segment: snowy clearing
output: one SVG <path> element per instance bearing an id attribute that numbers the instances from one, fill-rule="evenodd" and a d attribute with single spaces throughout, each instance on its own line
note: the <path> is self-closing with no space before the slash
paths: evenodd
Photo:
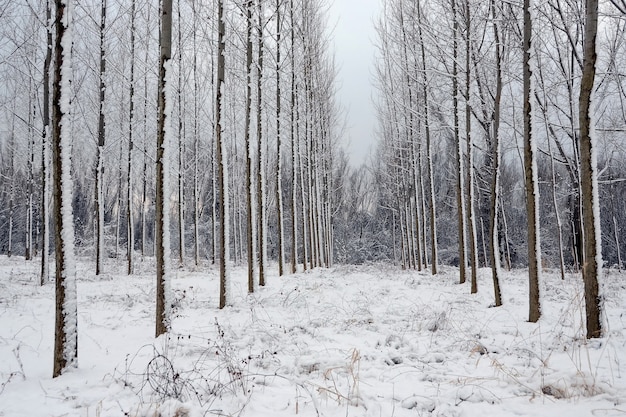
<path id="1" fill-rule="evenodd" d="M 527 277 L 524 271 L 505 272 L 502 284 L 504 307 L 491 308 L 492 292 L 489 270 L 481 271 L 479 295 L 469 295 L 469 285 L 457 285 L 458 270 L 444 267 L 438 276 L 401 270 L 389 265 L 321 269 L 279 278 L 272 269 L 266 286 L 253 295 L 246 294 L 246 269 L 236 267 L 232 274 L 234 305 L 218 311 L 218 271 L 177 270 L 172 283 L 175 316 L 171 334 L 154 340 L 155 281 L 152 262 L 137 263 L 137 275 L 125 277 L 123 262 L 106 264 L 106 270 L 114 272 L 95 278 L 92 263 L 78 262 L 79 368 L 56 379 L 51 379 L 54 323 L 54 285 L 36 286 L 40 264 L 2 256 L 0 266 L 0 416 L 230 416 L 501 416 L 626 416 L 626 335 L 626 275 L 608 270 L 604 276 L 607 334 L 602 340 L 584 340 L 581 278 L 573 275 L 561 282 L 557 274 L 544 274 L 542 285 L 543 318 L 536 324 L 527 323 Z"/>

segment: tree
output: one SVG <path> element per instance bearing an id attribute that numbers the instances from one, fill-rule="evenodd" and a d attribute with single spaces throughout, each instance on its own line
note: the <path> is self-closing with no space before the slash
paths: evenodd
<path id="1" fill-rule="evenodd" d="M 283 225 L 283 204 L 282 181 L 282 153 L 281 120 L 281 32 L 281 0 L 276 0 L 276 95 L 276 150 L 277 156 L 276 160 L 275 187 L 277 211 L 278 241 L 278 264 L 280 277 L 284 274 L 285 251 Z"/>
<path id="2" fill-rule="evenodd" d="M 524 111 L 524 162 L 527 218 L 529 279 L 529 322 L 535 322 L 539 320 L 541 313 L 540 307 L 539 280 L 541 257 L 541 251 L 539 231 L 539 193 L 536 154 L 536 143 L 532 133 L 532 109 L 531 102 L 532 96 L 530 59 L 531 49 L 532 28 L 531 13 L 531 0 L 524 0 L 523 57 Z"/>
<path id="3" fill-rule="evenodd" d="M 134 101 L 135 93 L 135 60 L 136 4 L 136 0 L 132 0 L 131 7 L 131 19 L 130 38 L 131 46 L 129 89 L 129 117 L 128 130 L 127 185 L 127 253 L 127 274 L 130 275 L 134 272 L 134 222 L 133 197 L 133 149 L 134 145 L 133 132 L 133 128 L 135 113 Z"/>
<path id="4" fill-rule="evenodd" d="M 499 279 L 500 269 L 500 260 L 498 230 L 498 211 L 500 187 L 501 139 L 500 141 L 500 105 L 502 94 L 502 58 L 500 36 L 495 0 L 491 0 L 491 9 L 493 20 L 493 28 L 496 53 L 496 90 L 494 98 L 492 145 L 492 165 L 493 171 L 490 192 L 491 196 L 490 219 L 490 234 L 489 245 L 492 268 L 492 275 L 494 290 L 495 306 L 501 306 L 502 302 Z"/>
<path id="5" fill-rule="evenodd" d="M 224 141 L 222 137 L 222 93 L 224 88 L 225 70 L 225 33 L 224 10 L 223 0 L 218 0 L 218 29 L 217 72 L 215 106 L 215 127 L 216 149 L 216 160 L 218 168 L 219 196 L 219 207 L 220 229 L 219 237 L 220 243 L 220 279 L 219 308 L 221 309 L 225 307 L 230 296 L 228 289 L 229 235 L 229 225 L 228 208 L 229 204 L 228 189 L 228 169 Z"/>
<path id="6" fill-rule="evenodd" d="M 248 0 L 246 4 L 246 13 L 247 17 L 246 28 L 246 100 L 244 133 L 246 154 L 246 186 L 247 230 L 247 251 L 248 273 L 248 292 L 253 293 L 255 288 L 254 273 L 255 257 L 256 253 L 255 248 L 255 233 L 256 229 L 255 224 L 256 213 L 254 209 L 255 196 L 253 186 L 253 179 L 252 144 L 250 135 L 251 123 L 252 97 L 252 54 L 253 50 L 252 37 L 252 19 L 254 4 L 253 0 Z"/>
<path id="7" fill-rule="evenodd" d="M 105 167 L 104 157 L 105 137 L 105 106 L 106 86 L 105 82 L 106 68 L 105 40 L 106 18 L 106 0 L 101 0 L 100 42 L 99 85 L 99 106 L 97 154 L 96 169 L 95 175 L 96 179 L 95 204 L 96 218 L 96 276 L 103 272 L 104 231 L 104 217 L 105 213 L 103 184 Z"/>
<path id="8" fill-rule="evenodd" d="M 49 151 L 50 121 L 50 70 L 52 58 L 53 41 L 52 24 L 52 13 L 49 0 L 46 0 L 46 52 L 44 61 L 43 76 L 43 90 L 42 105 L 43 109 L 42 120 L 43 124 L 42 133 L 42 151 L 41 170 L 42 186 L 41 209 L 42 247 L 40 285 L 43 285 L 49 278 L 49 225 L 50 214 L 49 203 L 50 183 L 49 172 L 50 168 Z"/>
<path id="9" fill-rule="evenodd" d="M 170 322 L 169 265 L 170 250 L 169 209 L 169 174 L 171 106 L 168 102 L 170 98 L 167 94 L 168 85 L 171 76 L 170 72 L 172 32 L 172 0 L 163 0 L 161 14 L 160 55 L 158 95 L 158 120 L 157 143 L 156 172 L 156 215 L 155 236 L 157 276 L 156 321 L 156 337 L 169 331 Z"/>
<path id="10" fill-rule="evenodd" d="M 596 69 L 596 41 L 598 21 L 598 0 L 585 0 L 585 27 L 583 49 L 583 69 L 580 87 L 579 106 L 581 184 L 582 214 L 584 237 L 584 261 L 582 270 L 584 285 L 586 313 L 586 330 L 588 338 L 597 338 L 602 336 L 602 300 L 600 295 L 598 282 L 601 276 L 602 263 L 599 197 L 598 190 L 596 144 L 592 133 L 593 125 L 591 118 L 591 105 Z"/>
<path id="11" fill-rule="evenodd" d="M 72 197 L 71 156 L 72 140 L 69 121 L 72 92 L 70 91 L 72 78 L 71 59 L 71 18 L 69 0 L 55 0 L 56 10 L 55 22 L 54 75 L 52 98 L 52 140 L 53 162 L 53 188 L 55 231 L 56 277 L 55 287 L 56 301 L 53 378 L 61 375 L 66 369 L 77 366 L 78 345 L 77 330 L 77 314 L 76 273 L 74 255 L 74 233 L 72 209 Z"/>
<path id="12" fill-rule="evenodd" d="M 257 0 L 257 16 L 258 20 L 257 33 L 257 72 L 256 95 L 256 108 L 257 124 L 256 128 L 257 138 L 257 209 L 258 231 L 259 285 L 264 287 L 266 276 L 266 268 L 267 236 L 266 215 L 265 164 L 265 157 L 263 136 L 262 115 L 262 89 L 264 49 L 263 33 L 264 25 L 262 0 Z"/>
<path id="13" fill-rule="evenodd" d="M 466 283 L 467 254 L 466 245 L 466 215 L 464 174 L 463 155 L 463 148 L 460 135 L 459 116 L 458 55 L 458 36 L 459 28 L 457 6 L 456 0 L 451 0 L 452 5 L 453 23 L 453 60 L 452 83 L 454 130 L 454 134 L 457 150 L 457 206 L 459 245 L 459 263 L 460 283 Z"/>

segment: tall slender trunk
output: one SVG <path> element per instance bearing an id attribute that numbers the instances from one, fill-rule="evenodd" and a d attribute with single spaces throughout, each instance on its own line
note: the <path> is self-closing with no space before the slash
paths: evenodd
<path id="1" fill-rule="evenodd" d="M 183 77 L 182 73 L 183 69 L 182 62 L 182 29 L 180 5 L 180 0 L 178 0 L 177 5 L 178 27 L 178 34 L 177 38 L 178 44 L 178 89 L 177 93 L 178 103 L 178 137 L 179 141 L 178 152 L 178 221 L 179 243 L 179 265 L 184 266 L 185 250 L 185 219 L 184 215 L 185 207 L 184 182 L 184 162 L 185 144 L 183 114 L 184 116 L 183 105 L 183 89 L 182 81 Z"/>
<path id="2" fill-rule="evenodd" d="M 295 31 L 293 13 L 293 0 L 290 0 L 290 35 L 291 39 L 290 46 L 291 70 L 291 85 L 290 108 L 291 161 L 292 167 L 291 212 L 291 225 L 292 229 L 291 242 L 291 272 L 296 274 L 298 261 L 298 241 L 297 226 L 298 228 L 297 187 L 298 183 L 297 178 L 297 157 L 298 151 L 297 147 L 296 134 L 297 125 L 295 120 L 297 115 L 296 98 L 295 46 Z"/>
<path id="3" fill-rule="evenodd" d="M 491 0 L 494 36 L 496 52 L 496 91 L 494 99 L 494 108 L 492 130 L 492 138 L 493 176 L 491 186 L 490 236 L 489 242 L 490 254 L 492 265 L 492 276 L 494 287 L 495 306 L 502 306 L 502 301 L 499 281 L 500 269 L 500 261 L 498 231 L 498 210 L 500 183 L 500 166 L 501 158 L 499 130 L 500 118 L 500 105 L 502 90 L 501 47 L 499 29 L 497 21 L 495 0 Z"/>
<path id="4" fill-rule="evenodd" d="M 265 181 L 265 159 L 263 141 L 262 112 L 262 98 L 263 60 L 264 45 L 263 38 L 263 30 L 264 26 L 262 0 L 257 0 L 257 15 L 258 20 L 257 35 L 257 54 L 258 52 L 256 93 L 257 139 L 257 200 L 258 230 L 259 285 L 264 287 L 265 283 L 266 232 Z"/>
<path id="5" fill-rule="evenodd" d="M 539 286 L 540 274 L 541 255 L 539 221 L 539 193 L 536 157 L 536 142 L 532 135 L 532 111 L 531 98 L 532 90 L 531 81 L 532 76 L 530 61 L 532 31 L 531 10 L 531 0 L 524 0 L 523 58 L 524 120 L 524 162 L 527 218 L 529 278 L 529 322 L 537 322 L 541 316 Z"/>
<path id="6" fill-rule="evenodd" d="M 280 72 L 281 66 L 281 0 L 276 0 L 276 152 L 277 152 L 275 177 L 276 179 L 276 193 L 278 240 L 278 258 L 279 274 L 281 277 L 284 273 L 285 249 L 284 242 L 283 219 L 283 204 L 282 181 L 282 156 L 281 117 L 281 76 Z"/>
<path id="7" fill-rule="evenodd" d="M 199 166 L 198 161 L 198 154 L 200 149 L 199 142 L 198 126 L 199 110 L 198 99 L 199 89 L 197 69 L 197 56 L 198 52 L 197 43 L 197 18 L 196 1 L 192 0 L 193 23 L 192 32 L 193 58 L 193 80 L 194 84 L 193 105 L 193 150 L 194 158 L 193 167 L 194 171 L 193 180 L 193 215 L 194 237 L 194 263 L 197 267 L 200 262 L 200 235 L 199 231 L 200 213 Z"/>
<path id="8" fill-rule="evenodd" d="M 129 92 L 128 154 L 127 161 L 127 194 L 126 198 L 127 210 L 127 274 L 130 275 L 134 273 L 134 220 L 133 197 L 133 184 L 134 180 L 133 165 L 133 151 L 134 145 L 133 128 L 135 112 L 134 108 L 135 88 L 135 44 L 136 36 L 135 32 L 136 28 L 135 24 L 136 16 L 136 0 L 132 0 L 131 7 L 131 46 Z"/>
<path id="9" fill-rule="evenodd" d="M 160 49 L 159 79 L 158 92 L 158 118 L 156 170 L 156 196 L 155 247 L 157 288 L 156 295 L 156 336 L 168 332 L 170 327 L 170 304 L 169 300 L 170 282 L 170 267 L 169 263 L 170 253 L 169 206 L 169 169 L 171 121 L 171 107 L 168 102 L 172 98 L 167 95 L 168 85 L 171 80 L 170 65 L 171 57 L 172 25 L 172 0 L 163 0 L 161 14 Z"/>
<path id="10" fill-rule="evenodd" d="M 471 270 L 471 294 L 477 293 L 478 289 L 477 281 L 478 269 L 478 252 L 475 213 L 475 187 L 473 149 L 473 139 L 471 129 L 472 114 L 471 109 L 471 34 L 471 17 L 469 0 L 465 0 L 465 4 L 465 105 L 465 124 L 467 148 L 467 152 L 466 156 L 467 162 L 467 212 L 469 255 L 469 262 Z"/>
<path id="11" fill-rule="evenodd" d="M 222 106 L 222 95 L 224 86 L 225 72 L 225 29 L 223 0 L 218 0 L 218 38 L 216 91 L 215 116 L 216 158 L 218 169 L 219 186 L 220 246 L 220 283 L 219 306 L 220 309 L 224 308 L 229 301 L 230 295 L 228 286 L 229 274 L 228 264 L 229 262 L 229 216 L 228 171 L 227 163 L 226 148 L 222 134 L 222 124 L 221 120 Z"/>
<path id="12" fill-rule="evenodd" d="M 105 82 L 106 68 L 105 40 L 106 14 L 107 0 L 101 0 L 100 42 L 99 94 L 98 144 L 97 150 L 95 200 L 96 228 L 96 275 L 102 274 L 103 270 L 104 232 L 104 196 L 103 185 L 105 164 L 104 159 L 105 133 L 105 102 L 106 86 Z"/>
<path id="13" fill-rule="evenodd" d="M 459 258 L 459 262 L 460 284 L 465 283 L 467 274 L 466 269 L 467 265 L 466 254 L 466 226 L 465 221 L 466 217 L 464 173 L 463 158 L 463 146 L 460 135 L 459 120 L 459 103 L 458 96 L 459 92 L 458 79 L 458 37 L 459 27 L 457 11 L 457 4 L 456 0 L 451 0 L 452 5 L 453 23 L 453 58 L 452 81 L 453 109 L 454 126 L 453 127 L 457 153 L 456 157 L 457 167 L 457 208 L 458 230 Z"/>
<path id="14" fill-rule="evenodd" d="M 584 250 L 583 278 L 585 290 L 586 324 L 587 338 L 597 338 L 602 336 L 603 329 L 602 324 L 603 304 L 598 282 L 601 277 L 602 271 L 601 236 L 600 221 L 599 192 L 597 176 L 597 154 L 595 139 L 592 134 L 593 124 L 591 117 L 591 106 L 596 68 L 596 41 L 598 21 L 598 0 L 585 0 L 586 12 L 583 51 L 583 69 L 580 87 L 579 108 L 581 183 L 581 197 L 583 210 Z"/>
<path id="15" fill-rule="evenodd" d="M 52 14 L 49 0 L 46 0 L 46 31 L 47 41 L 43 72 L 43 112 L 42 117 L 43 121 L 42 136 L 42 172 L 41 170 L 42 186 L 41 210 L 42 216 L 42 251 L 41 262 L 40 285 L 44 285 L 48 281 L 49 277 L 50 211 L 49 199 L 50 191 L 50 170 L 49 147 L 50 125 L 50 72 L 52 57 L 53 40 L 52 33 Z"/>
<path id="16" fill-rule="evenodd" d="M 247 252 L 248 274 L 248 292 L 252 293 L 255 289 L 255 270 L 256 250 L 255 246 L 256 238 L 255 216 L 254 203 L 255 197 L 253 185 L 253 177 L 252 144 L 250 135 L 251 125 L 252 97 L 252 63 L 253 57 L 252 28 L 252 20 L 254 3 L 253 0 L 249 0 L 246 6 L 247 12 L 246 51 L 246 78 L 247 76 L 246 89 L 245 132 L 244 131 L 246 152 L 246 198 L 247 220 Z"/>
<path id="17" fill-rule="evenodd" d="M 72 205 L 72 182 L 71 169 L 72 137 L 69 117 L 71 108 L 71 92 L 68 88 L 71 84 L 71 48 L 66 49 L 71 38 L 71 8 L 66 0 L 55 0 L 56 8 L 55 26 L 56 36 L 54 51 L 54 78 L 52 92 L 52 122 L 53 182 L 56 265 L 55 292 L 55 340 L 54 344 L 53 377 L 60 376 L 67 368 L 77 367 L 78 343 L 77 331 L 76 274 L 74 252 L 74 235 Z"/>
<path id="18" fill-rule="evenodd" d="M 147 129 L 148 111 L 148 79 L 147 74 L 149 65 L 148 60 L 149 44 L 148 42 L 150 38 L 149 33 L 146 33 L 146 48 L 144 58 L 144 71 L 146 71 L 146 75 L 144 76 L 143 95 L 143 144 L 142 173 L 143 171 L 142 186 L 141 213 L 141 254 L 143 258 L 146 254 L 147 215 L 148 206 L 149 206 L 147 199 L 148 170 L 147 160 L 148 154 L 148 133 Z M 148 8 L 149 13 L 150 8 Z"/>

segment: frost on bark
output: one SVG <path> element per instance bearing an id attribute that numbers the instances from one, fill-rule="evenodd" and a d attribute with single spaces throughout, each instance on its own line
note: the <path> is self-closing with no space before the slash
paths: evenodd
<path id="1" fill-rule="evenodd" d="M 262 112 L 262 83 L 264 63 L 264 49 L 263 30 L 264 26 L 262 0 L 257 0 L 258 27 L 257 28 L 257 52 L 258 56 L 257 69 L 256 101 L 257 125 L 256 129 L 257 135 L 257 201 L 258 231 L 259 285 L 264 287 L 266 280 L 265 272 L 266 266 L 266 244 L 267 246 L 266 214 L 265 175 L 265 155 L 263 139 Z"/>
<path id="2" fill-rule="evenodd" d="M 134 146 L 133 131 L 134 116 L 135 76 L 135 29 L 136 7 L 136 0 L 132 0 L 131 9 L 131 47 L 129 91 L 129 121 L 127 171 L 127 225 L 127 274 L 130 275 L 134 272 L 134 261 L 133 257 L 134 249 L 134 224 L 133 195 L 133 150 Z"/>
<path id="3" fill-rule="evenodd" d="M 52 15 L 49 0 L 46 0 L 46 35 L 47 41 L 43 72 L 43 80 L 42 117 L 43 121 L 42 138 L 42 157 L 41 161 L 42 169 L 41 173 L 42 183 L 41 213 L 42 243 L 41 267 L 40 276 L 40 285 L 44 285 L 49 279 L 49 231 L 50 208 L 49 204 L 50 184 L 50 160 L 49 156 L 50 114 L 50 70 L 52 58 L 53 39 L 52 28 Z"/>
<path id="4" fill-rule="evenodd" d="M 582 272 L 585 290 L 586 322 L 587 338 L 596 338 L 602 336 L 602 302 L 599 290 L 599 281 L 602 265 L 600 232 L 599 201 L 597 175 L 596 145 L 593 135 L 593 124 L 591 118 L 591 101 L 594 84 L 597 57 L 596 48 L 596 40 L 598 20 L 598 0 L 586 0 L 585 5 L 586 9 L 585 28 L 583 50 L 583 69 L 580 88 L 579 107 L 581 182 L 581 191 L 584 240 L 584 260 Z"/>
<path id="5" fill-rule="evenodd" d="M 168 96 L 171 56 L 172 20 L 172 0 L 163 0 L 161 14 L 160 62 L 159 69 L 158 104 L 157 156 L 156 163 L 156 201 L 155 240 L 157 285 L 156 310 L 156 337 L 169 331 L 170 320 L 169 289 L 169 258 L 170 254 L 169 227 L 169 173 L 168 169 L 169 163 L 170 129 L 172 105 Z"/>
<path id="6" fill-rule="evenodd" d="M 220 310 L 225 307 L 229 299 L 228 284 L 229 240 L 228 233 L 229 228 L 228 207 L 228 177 L 227 162 L 225 152 L 225 146 L 222 134 L 221 114 L 222 110 L 222 93 L 225 75 L 225 36 L 224 9 L 223 0 L 218 0 L 218 43 L 217 78 L 215 112 L 216 160 L 218 168 L 219 196 L 220 242 L 220 283 L 219 306 Z"/>
<path id="7" fill-rule="evenodd" d="M 538 203 L 539 197 L 538 176 L 536 158 L 536 145 L 532 132 L 532 109 L 531 100 L 532 96 L 531 77 L 532 77 L 530 59 L 532 29 L 531 10 L 531 0 L 524 0 L 524 15 L 523 52 L 524 124 L 524 162 L 527 218 L 529 285 L 529 322 L 537 322 L 541 316 L 540 305 L 539 282 L 541 255 L 540 250 L 539 217 Z"/>
<path id="8" fill-rule="evenodd" d="M 276 3 L 276 92 L 276 150 L 277 154 L 275 175 L 276 183 L 277 224 L 278 242 L 278 259 L 279 275 L 282 276 L 284 272 L 285 251 L 283 225 L 283 205 L 282 182 L 282 173 L 281 169 L 282 163 L 282 158 L 281 125 L 280 121 L 281 115 L 281 76 L 280 72 L 281 66 L 281 0 L 277 0 Z"/>
<path id="9" fill-rule="evenodd" d="M 101 0 L 100 38 L 99 96 L 98 142 L 97 148 L 95 198 L 96 226 L 96 275 L 102 274 L 103 270 L 104 232 L 104 187 L 103 183 L 104 173 L 105 122 L 105 100 L 106 88 L 105 81 L 106 63 L 105 46 L 106 8 L 106 0 Z"/>
<path id="10" fill-rule="evenodd" d="M 252 293 L 255 289 L 254 272 L 255 259 L 256 255 L 255 246 L 255 223 L 256 213 L 254 210 L 254 205 L 255 197 L 253 185 L 253 175 L 252 146 L 250 134 L 251 121 L 252 91 L 252 54 L 253 50 L 252 37 L 252 30 L 253 0 L 248 0 L 246 7 L 247 14 L 246 33 L 246 75 L 247 79 L 246 88 L 245 130 L 244 134 L 246 151 L 246 181 L 247 237 L 248 286 L 248 292 Z"/>
<path id="11" fill-rule="evenodd" d="M 76 277 L 74 254 L 74 235 L 72 207 L 71 147 L 70 117 L 71 81 L 72 70 L 71 65 L 71 6 L 67 0 L 55 0 L 56 10 L 55 25 L 56 37 L 54 51 L 54 78 L 52 96 L 52 141 L 53 163 L 53 189 L 55 232 L 56 278 L 55 286 L 56 302 L 53 378 L 61 375 L 65 370 L 77 366 L 77 334 Z"/>
<path id="12" fill-rule="evenodd" d="M 494 112 L 492 130 L 492 140 L 493 176 L 491 186 L 490 233 L 489 246 L 492 265 L 492 276 L 494 288 L 494 292 L 495 306 L 502 306 L 502 301 L 499 281 L 500 267 L 500 257 L 498 239 L 498 210 L 500 186 L 500 173 L 501 151 L 499 132 L 500 118 L 500 107 L 502 92 L 502 70 L 501 65 L 502 61 L 500 37 L 499 29 L 496 17 L 496 9 L 495 0 L 491 0 L 491 4 L 493 20 L 493 26 L 496 54 L 496 90 L 494 100 Z"/>
<path id="13" fill-rule="evenodd" d="M 458 79 L 458 33 L 459 29 L 456 0 L 452 0 L 453 28 L 453 62 L 452 81 L 454 132 L 457 153 L 456 157 L 457 167 L 457 212 L 458 226 L 460 282 L 461 284 L 466 282 L 466 272 L 467 266 L 466 253 L 466 231 L 465 220 L 466 216 L 464 175 L 463 156 L 463 149 L 460 135 L 459 122 L 459 103 L 458 96 L 459 92 Z"/>

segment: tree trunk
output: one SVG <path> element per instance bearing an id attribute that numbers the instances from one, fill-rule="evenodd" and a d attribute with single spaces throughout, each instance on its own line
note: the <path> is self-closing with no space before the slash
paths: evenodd
<path id="1" fill-rule="evenodd" d="M 290 45 L 291 71 L 291 89 L 290 108 L 291 162 L 292 166 L 291 215 L 291 225 L 292 229 L 291 242 L 291 271 L 294 275 L 297 271 L 298 257 L 298 238 L 297 229 L 298 225 L 297 188 L 298 184 L 297 177 L 298 172 L 297 167 L 297 157 L 298 153 L 296 135 L 297 128 L 296 117 L 297 113 L 296 96 L 295 39 L 295 31 L 293 14 L 293 0 L 290 0 L 290 33 L 291 41 Z"/>
<path id="2" fill-rule="evenodd" d="M 184 266 L 185 250 L 185 219 L 184 215 L 185 207 L 184 184 L 184 152 L 185 145 L 183 117 L 184 113 L 183 108 L 182 73 L 183 69 L 182 62 L 182 28 L 180 6 L 180 0 L 177 3 L 178 27 L 178 34 L 177 38 L 178 44 L 178 89 L 177 93 L 178 103 L 178 137 L 179 141 L 178 152 L 178 221 L 179 243 L 179 266 Z"/>
<path id="3" fill-rule="evenodd" d="M 472 112 L 471 111 L 471 40 L 470 36 L 471 30 L 471 17 L 469 0 L 465 0 L 465 5 L 465 99 L 465 124 L 467 148 L 467 153 L 466 157 L 467 161 L 467 212 L 469 255 L 469 262 L 471 270 L 471 294 L 477 293 L 478 289 L 477 283 L 478 267 L 478 251 L 476 227 L 475 212 L 475 189 L 474 184 L 475 180 L 474 175 L 473 140 L 471 129 Z"/>
<path id="4" fill-rule="evenodd" d="M 530 58 L 532 33 L 531 8 L 531 0 L 524 0 L 523 54 L 524 122 L 524 163 L 527 219 L 529 283 L 529 322 L 537 322 L 541 315 L 539 285 L 540 276 L 541 254 L 539 220 L 539 193 L 536 154 L 536 143 L 532 133 L 532 107 L 531 103 L 532 95 Z"/>
<path id="5" fill-rule="evenodd" d="M 220 283 L 219 308 L 222 309 L 229 303 L 230 293 L 228 290 L 228 281 L 229 243 L 229 214 L 228 173 L 226 149 L 222 135 L 221 112 L 222 114 L 222 92 L 225 76 L 225 29 L 223 0 L 218 0 L 218 34 L 217 69 L 215 115 L 216 159 L 218 170 L 219 193 L 220 243 Z"/>
<path id="6" fill-rule="evenodd" d="M 264 26 L 262 0 L 257 0 L 257 13 L 258 17 L 257 38 L 257 51 L 258 55 L 257 72 L 257 84 L 256 88 L 257 100 L 256 106 L 257 126 L 257 199 L 258 231 L 259 285 L 264 287 L 265 283 L 266 233 L 266 209 L 265 205 L 266 201 L 265 192 L 265 159 L 263 145 L 262 106 L 262 93 L 263 63 L 263 51 L 264 47 L 263 36 L 263 30 Z"/>
<path id="7" fill-rule="evenodd" d="M 459 103 L 458 96 L 459 92 L 458 79 L 458 33 L 459 29 L 456 0 L 451 0 L 452 5 L 453 23 L 453 58 L 452 81 L 454 132 L 457 153 L 456 157 L 457 167 L 457 208 L 458 230 L 459 258 L 459 271 L 460 275 L 459 282 L 462 284 L 466 282 L 466 268 L 467 264 L 466 255 L 466 232 L 465 217 L 466 219 L 464 173 L 462 144 L 460 135 L 459 122 Z"/>
<path id="8" fill-rule="evenodd" d="M 133 198 L 133 183 L 134 179 L 133 170 L 133 149 L 134 145 L 133 130 L 133 126 L 135 113 L 134 109 L 135 83 L 134 77 L 135 75 L 135 38 L 136 0 L 132 0 L 131 7 L 131 46 L 129 92 L 129 121 L 127 171 L 127 194 L 126 198 L 127 210 L 127 274 L 130 275 L 134 273 L 134 221 Z"/>
<path id="9" fill-rule="evenodd" d="M 585 5 L 586 9 L 583 54 L 583 69 L 580 88 L 579 107 L 581 183 L 583 213 L 584 251 L 583 278 L 585 290 L 586 322 L 587 338 L 597 338 L 602 336 L 602 300 L 599 290 L 599 282 L 602 267 L 599 195 L 597 176 L 596 144 L 592 132 L 593 126 L 591 118 L 591 98 L 593 91 L 596 67 L 596 40 L 598 20 L 598 0 L 586 0 Z"/>
<path id="10" fill-rule="evenodd" d="M 50 133 L 50 70 L 52 58 L 53 39 L 52 34 L 52 14 L 49 0 L 46 0 L 46 28 L 47 44 L 43 72 L 43 112 L 42 116 L 43 120 L 42 139 L 42 206 L 41 210 L 42 216 L 42 251 L 41 262 L 40 285 L 44 285 L 49 280 L 49 254 L 50 210 L 49 202 L 50 186 L 50 173 L 49 144 L 48 144 Z"/>
<path id="11" fill-rule="evenodd" d="M 499 29 L 497 22 L 495 0 L 491 0 L 494 36 L 496 52 L 496 91 L 494 99 L 494 113 L 492 129 L 493 149 L 492 147 L 493 167 L 493 176 L 491 184 L 490 230 L 489 248 L 492 266 L 492 275 L 494 290 L 495 306 L 501 306 L 502 302 L 499 279 L 500 271 L 500 261 L 498 231 L 498 208 L 500 184 L 500 168 L 501 156 L 499 131 L 500 117 L 500 105 L 502 89 L 501 48 Z"/>
<path id="12" fill-rule="evenodd" d="M 169 261 L 170 255 L 169 202 L 169 169 L 171 121 L 170 107 L 167 102 L 172 98 L 167 96 L 167 85 L 171 80 L 170 70 L 172 31 L 172 0 L 163 0 L 161 14 L 159 81 L 158 90 L 158 118 L 156 172 L 156 193 L 155 248 L 157 284 L 156 313 L 156 336 L 168 332 L 170 327 L 170 275 Z"/>
<path id="13" fill-rule="evenodd" d="M 72 183 L 71 168 L 72 138 L 69 120 L 72 92 L 70 91 L 72 71 L 71 62 L 71 50 L 66 49 L 71 38 L 71 17 L 69 13 L 70 7 L 66 0 L 55 0 L 56 10 L 55 22 L 56 34 L 54 53 L 54 79 L 52 93 L 52 140 L 53 162 L 53 188 L 55 231 L 56 275 L 55 287 L 56 301 L 53 377 L 59 376 L 67 369 L 77 366 L 78 343 L 77 332 L 76 273 L 74 255 L 74 233 L 72 207 Z"/>
<path id="14" fill-rule="evenodd" d="M 281 0 L 276 0 L 276 151 L 277 153 L 275 179 L 276 177 L 276 193 L 278 240 L 278 257 L 279 277 L 284 274 L 285 247 L 284 244 L 283 218 L 283 204 L 282 181 L 282 153 L 281 120 L 281 73 L 280 75 L 281 60 Z"/>
<path id="15" fill-rule="evenodd" d="M 256 213 L 254 209 L 254 204 L 255 196 L 253 186 L 253 177 L 252 144 L 250 135 L 251 123 L 252 99 L 252 60 L 253 56 L 252 29 L 252 20 L 254 3 L 253 0 L 248 0 L 246 7 L 247 12 L 246 49 L 246 75 L 247 79 L 246 86 L 245 132 L 244 132 L 246 152 L 246 186 L 247 232 L 247 252 L 248 274 L 248 292 L 251 293 L 255 291 L 255 265 L 256 255 L 255 244 L 256 240 L 255 225 Z"/>
<path id="16" fill-rule="evenodd" d="M 96 275 L 103 273 L 104 231 L 104 184 L 103 186 L 104 174 L 105 120 L 105 102 L 106 86 L 105 82 L 106 68 L 105 41 L 106 17 L 106 4 L 107 0 L 101 0 L 100 42 L 99 94 L 98 142 L 96 168 L 95 206 L 96 222 Z"/>

